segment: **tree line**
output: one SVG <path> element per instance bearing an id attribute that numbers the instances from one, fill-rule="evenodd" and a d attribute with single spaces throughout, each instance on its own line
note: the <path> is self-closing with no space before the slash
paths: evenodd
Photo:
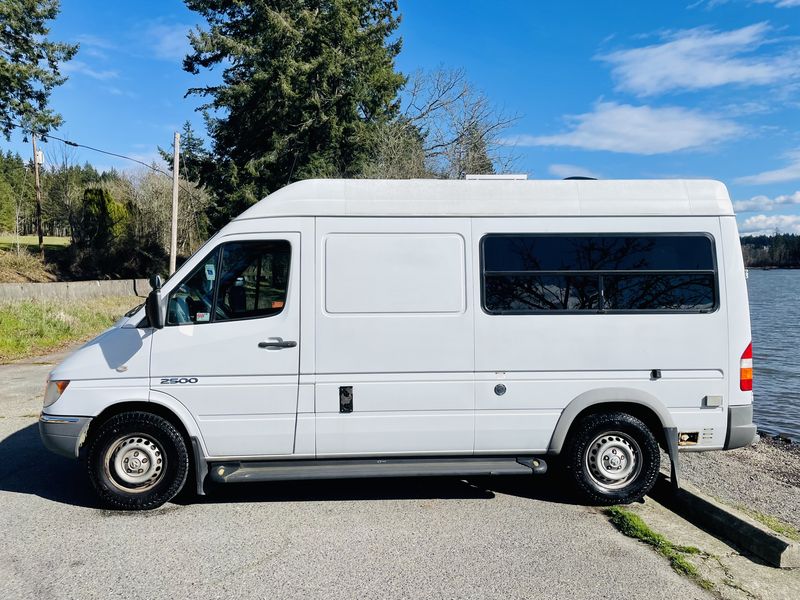
<path id="1" fill-rule="evenodd" d="M 777 232 L 772 236 L 763 235 L 742 237 L 742 249 L 745 265 L 749 267 L 800 268 L 800 235 L 794 234 L 782 234 Z"/>
<path id="2" fill-rule="evenodd" d="M 95 278 L 140 276 L 155 270 L 162 271 L 168 257 L 172 188 L 171 180 L 162 174 L 145 168 L 123 172 L 114 170 L 99 172 L 90 164 L 78 164 L 71 149 L 62 145 L 49 155 L 45 168 L 41 169 L 42 219 L 44 234 L 50 236 L 66 236 L 71 239 L 68 248 L 57 256 L 54 267 L 70 278 Z M 0 153 L 0 231 L 11 236 L 11 251 L 26 252 L 25 247 L 14 243 L 19 237 L 36 233 L 32 161 L 10 152 Z M 208 212 L 210 195 L 195 182 L 180 178 L 178 253 L 187 257 L 209 236 Z"/>

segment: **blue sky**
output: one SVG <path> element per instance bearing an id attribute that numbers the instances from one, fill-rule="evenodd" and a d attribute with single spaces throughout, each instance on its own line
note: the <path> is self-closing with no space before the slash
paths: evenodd
<path id="1" fill-rule="evenodd" d="M 514 169 L 536 179 L 586 174 L 607 178 L 711 177 L 726 182 L 736 203 L 742 232 L 800 232 L 800 0 L 686 0 L 682 2 L 557 2 L 510 0 L 505 2 L 400 0 L 404 45 L 396 64 L 406 74 L 418 69 L 463 68 L 470 80 L 500 107 L 521 117 L 505 135 L 519 157 Z M 50 37 L 82 44 L 78 55 L 65 69 L 71 79 L 53 94 L 52 105 L 67 121 L 58 134 L 72 140 L 146 160 L 156 159 L 156 145 L 168 146 L 172 132 L 188 118 L 202 131 L 197 98 L 184 98 L 186 89 L 214 79 L 218 72 L 196 77 L 182 71 L 180 62 L 188 47 L 185 32 L 200 20 L 178 0 L 144 0 L 134 3 L 65 0 Z M 101 168 L 127 168 L 128 163 L 80 150 L 76 156 Z M 0 145 L 28 154 L 30 148 L 16 139 Z"/>

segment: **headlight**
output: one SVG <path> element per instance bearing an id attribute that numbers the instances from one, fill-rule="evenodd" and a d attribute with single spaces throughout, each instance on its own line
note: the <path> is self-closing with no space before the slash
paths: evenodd
<path id="1" fill-rule="evenodd" d="M 70 381 L 68 380 L 48 380 L 44 396 L 43 407 L 46 408 L 50 406 L 57 401 L 66 389 Z"/>

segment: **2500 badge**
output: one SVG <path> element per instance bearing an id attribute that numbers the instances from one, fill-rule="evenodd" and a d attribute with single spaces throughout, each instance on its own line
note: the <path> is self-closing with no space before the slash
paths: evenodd
<path id="1" fill-rule="evenodd" d="M 161 378 L 160 383 L 161 385 L 176 384 L 193 384 L 198 382 L 198 378 L 194 377 L 180 377 L 182 378 L 174 377 L 169 377 L 165 378 Z"/>

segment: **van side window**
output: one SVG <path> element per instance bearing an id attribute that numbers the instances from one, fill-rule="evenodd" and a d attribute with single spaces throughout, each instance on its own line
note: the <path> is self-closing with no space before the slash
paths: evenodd
<path id="1" fill-rule="evenodd" d="M 291 251 L 291 244 L 285 240 L 268 241 L 248 241 L 227 243 L 213 250 L 206 258 L 169 296 L 167 320 L 167 325 L 175 325 L 214 322 L 270 316 L 280 313 L 284 308 L 286 300 Z"/>
<path id="2" fill-rule="evenodd" d="M 195 270 L 178 286 L 170 294 L 168 303 L 166 325 L 179 325 L 210 321 L 212 312 L 216 279 L 216 267 L 219 248 L 215 248 Z"/>
<path id="3" fill-rule="evenodd" d="M 555 311 L 588 312 L 711 312 L 717 305 L 716 271 L 712 238 L 705 234 L 671 235 L 573 235 L 489 234 L 481 242 L 483 307 L 489 314 L 521 314 Z"/>
<path id="4" fill-rule="evenodd" d="M 219 284 L 214 321 L 259 317 L 275 315 L 283 310 L 286 301 L 291 249 L 290 242 L 283 240 L 273 241 L 235 242 L 224 245 L 222 250 Z"/>

